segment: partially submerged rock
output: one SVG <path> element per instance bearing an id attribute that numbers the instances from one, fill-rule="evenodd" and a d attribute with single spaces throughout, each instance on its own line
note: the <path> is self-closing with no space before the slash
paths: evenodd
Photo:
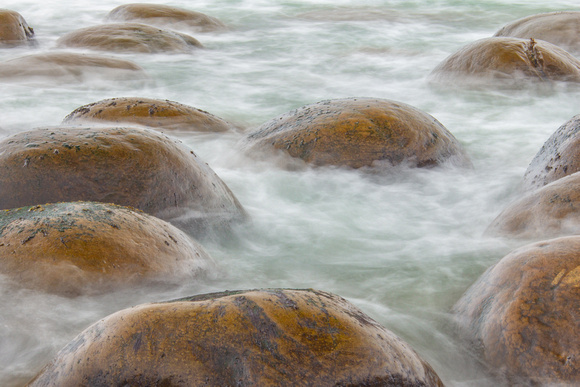
<path id="1" fill-rule="evenodd" d="M 387 168 L 396 165 L 403 164 L 415 167 L 429 167 L 449 162 L 463 166 L 470 166 L 471 162 L 462 147 L 452 134 L 434 118 L 424 112 L 409 105 L 395 101 L 367 98 L 347 98 L 320 102 L 299 108 L 268 121 L 246 138 L 251 154 L 277 151 L 284 152 L 309 164 L 317 166 L 340 166 L 353 168 L 370 167 Z"/>
<path id="2" fill-rule="evenodd" d="M 57 47 L 64 48 L 81 48 L 104 51 L 147 53 L 191 53 L 194 49 L 203 48 L 202 44 L 194 38 L 185 34 L 162 29 L 139 23 L 114 23 L 88 27 L 73 31 L 63 36 L 57 40 Z"/>
<path id="3" fill-rule="evenodd" d="M 25 20 L 22 15 L 15 11 L 4 9 L 0 9 L 0 47 L 12 47 L 30 43 L 34 37 L 34 33 L 33 28 L 30 27 Z"/>
<path id="4" fill-rule="evenodd" d="M 487 363 L 493 371 L 507 378 L 507 385 L 580 385 L 580 237 L 574 236 L 545 241 L 525 246 L 510 253 L 489 269 L 466 292 L 453 309 L 458 324 L 464 334 L 480 348 Z"/>
<path id="5" fill-rule="evenodd" d="M 485 232 L 490 235 L 531 239 L 545 239 L 559 236 L 580 234 L 580 173 L 576 173 L 551 183 L 526 195 L 512 203 L 496 218 Z"/>
<path id="6" fill-rule="evenodd" d="M 501 28 L 494 36 L 499 37 L 512 37 L 526 39 L 532 38 L 546 41 L 561 47 L 567 51 L 577 54 L 580 53 L 580 11 L 566 11 L 564 12 L 554 12 L 537 14 L 522 18 L 512 22 Z"/>
<path id="7" fill-rule="evenodd" d="M 143 23 L 173 29 L 182 30 L 186 30 L 194 32 L 205 32 L 225 30 L 227 28 L 224 23 L 216 18 L 202 13 L 181 8 L 158 4 L 150 4 L 134 3 L 132 4 L 125 4 L 117 7 L 108 14 L 107 19 L 114 21 L 129 21 Z"/>
<path id="8" fill-rule="evenodd" d="M 94 123 L 135 124 L 163 129 L 172 130 L 202 132 L 223 132 L 231 129 L 233 125 L 207 112 L 182 104 L 172 101 L 132 97 L 130 98 L 112 98 L 81 106 L 67 116 L 62 123 L 69 124 L 89 124 Z"/>
<path id="9" fill-rule="evenodd" d="M 535 156 L 525 172 L 524 179 L 524 185 L 529 189 L 534 189 L 543 186 L 573 173 L 580 171 L 580 115 L 572 118 L 558 129 L 544 144 L 540 150 Z"/>
<path id="10" fill-rule="evenodd" d="M 213 265 L 213 261 L 200 245 L 171 224 L 137 210 L 110 204 L 90 202 L 75 202 L 40 205 L 0 211 L 0 273 L 23 287 L 69 296 L 107 292 L 115 289 L 154 283 L 180 283 L 194 280 Z"/>
<path id="11" fill-rule="evenodd" d="M 142 128 L 117 127 L 82 128 L 74 127 L 47 127 L 19 133 L 0 141 L 0 204 L 0 209 L 7 209 L 36 204 L 78 200 L 106 202 L 133 207 L 183 227 L 196 235 L 244 218 L 245 212 L 231 191 L 209 166 L 178 141 L 170 138 L 156 131 Z"/>
<path id="12" fill-rule="evenodd" d="M 131 61 L 95 55 L 89 55 L 61 52 L 52 52 L 50 53 L 29 55 L 0 62 L 0 82 L 27 82 L 59 85 L 65 83 L 80 83 L 94 81 L 144 81 L 150 79 L 141 67 Z"/>
<path id="13" fill-rule="evenodd" d="M 266 289 L 262 290 L 215 293 L 191 297 L 164 303 L 145 304 L 117 312 L 89 327 L 72 341 L 30 382 L 29 386 L 62 385 L 94 385 L 255 386 L 443 386 L 437 375 L 406 343 L 339 296 L 315 290 Z"/>
<path id="14" fill-rule="evenodd" d="M 441 62 L 432 72 L 430 76 L 432 81 L 444 83 L 484 83 L 497 80 L 494 84 L 508 85 L 519 84 L 523 81 L 561 81 L 580 82 L 580 61 L 564 50 L 557 46 L 541 40 L 500 37 L 495 37 L 478 40 L 464 47 Z"/>

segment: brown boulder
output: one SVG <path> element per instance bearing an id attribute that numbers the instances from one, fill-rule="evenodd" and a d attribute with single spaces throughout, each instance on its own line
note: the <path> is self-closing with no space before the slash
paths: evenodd
<path id="1" fill-rule="evenodd" d="M 532 239 L 542 239 L 566 235 L 580 234 L 580 173 L 576 173 L 556 181 L 526 195 L 508 206 L 492 223 L 485 232 L 490 235 L 505 236 Z"/>
<path id="2" fill-rule="evenodd" d="M 63 123 L 70 124 L 97 123 L 134 124 L 170 130 L 212 132 L 221 132 L 230 130 L 233 126 L 221 119 L 207 112 L 172 101 L 141 98 L 114 98 L 103 100 L 79 107 L 65 118 Z"/>
<path id="3" fill-rule="evenodd" d="M 0 82 L 23 82 L 46 83 L 58 85 L 65 83 L 79 83 L 89 81 L 143 81 L 149 79 L 144 70 L 135 63 L 125 60 L 100 56 L 58 52 L 51 53 L 30 55 L 0 62 Z"/>
<path id="4" fill-rule="evenodd" d="M 549 42 L 561 47 L 569 52 L 576 53 L 580 53 L 580 12 L 576 11 L 567 11 L 563 12 L 554 12 L 538 14 L 519 19 L 506 25 L 499 30 L 494 36 L 499 37 L 512 37 L 526 39 L 534 38 Z"/>
<path id="5" fill-rule="evenodd" d="M 510 253 L 489 269 L 466 292 L 453 309 L 457 321 L 463 332 L 481 348 L 486 361 L 490 368 L 508 378 L 508 385 L 580 385 L 580 237 L 575 236 L 550 240 L 525 246 Z"/>
<path id="6" fill-rule="evenodd" d="M 29 386 L 73 385 L 264 386 L 443 386 L 435 372 L 407 344 L 339 296 L 315 290 L 266 289 L 262 290 L 216 293 L 191 297 L 164 303 L 145 304 L 117 312 L 91 326 L 74 339 L 30 382 Z"/>
<path id="7" fill-rule="evenodd" d="M 541 40 L 500 37 L 495 37 L 479 40 L 464 47 L 441 62 L 432 72 L 430 76 L 432 81 L 439 82 L 473 83 L 480 82 L 484 83 L 495 80 L 505 85 L 517 84 L 523 80 L 562 81 L 580 82 L 580 61 L 559 47 Z"/>
<path id="8" fill-rule="evenodd" d="M 451 162 L 464 166 L 472 165 L 458 141 L 433 117 L 409 105 L 395 101 L 367 98 L 347 98 L 320 102 L 302 107 L 268 121 L 246 138 L 251 153 L 267 151 L 280 150 L 307 163 L 318 166 L 330 165 L 356 168 L 376 166 L 387 167 L 404 163 L 416 167 L 427 167 Z"/>
<path id="9" fill-rule="evenodd" d="M 535 156 L 524 174 L 524 183 L 527 188 L 532 189 L 540 187 L 566 176 L 574 173 L 580 171 L 580 134 L 580 114 L 571 119 L 563 125 L 546 141 L 541 149 Z"/>
<path id="10" fill-rule="evenodd" d="M 202 13 L 181 8 L 158 4 L 145 4 L 136 3 L 122 5 L 115 8 L 108 14 L 107 19 L 114 21 L 129 21 L 143 23 L 172 29 L 187 30 L 194 32 L 205 32 L 226 30 L 226 26 L 220 20 Z"/>
<path id="11" fill-rule="evenodd" d="M 0 46 L 16 46 L 28 43 L 34 38 L 34 32 L 32 28 L 28 26 L 28 25 L 24 18 L 17 12 L 10 10 L 0 9 Z"/>
<path id="12" fill-rule="evenodd" d="M 197 235 L 214 227 L 221 227 L 244 217 L 244 210 L 229 189 L 207 164 L 202 161 L 190 150 L 177 141 L 153 130 L 126 127 L 81 128 L 73 127 L 49 127 L 16 134 L 0 141 L 0 204 L 0 210 L 42 203 L 53 203 L 63 201 L 98 201 L 133 207 L 186 228 Z"/>
<path id="13" fill-rule="evenodd" d="M 160 52 L 169 53 L 190 53 L 194 49 L 203 47 L 199 41 L 186 34 L 165 30 L 139 23 L 112 23 L 84 28 L 70 32 L 57 40 L 57 47 L 64 48 L 81 48 L 104 51 L 147 53 L 156 53 Z"/>
<path id="14" fill-rule="evenodd" d="M 0 211 L 0 272 L 23 287 L 41 290 L 67 296 L 105 292 L 116 288 L 147 284 L 154 282 L 178 283 L 194 279 L 214 263 L 200 245 L 170 224 L 140 211 L 111 204 L 88 202 L 75 202 L 40 205 Z"/>

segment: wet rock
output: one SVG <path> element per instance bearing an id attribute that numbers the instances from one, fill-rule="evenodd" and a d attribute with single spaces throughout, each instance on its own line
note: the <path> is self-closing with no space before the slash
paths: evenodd
<path id="1" fill-rule="evenodd" d="M 538 14 L 519 19 L 506 25 L 499 30 L 494 36 L 499 37 L 512 37 L 526 39 L 532 38 L 546 41 L 561 47 L 570 52 L 576 54 L 580 53 L 580 12 L 576 11 L 567 11 L 563 12 L 554 12 Z"/>
<path id="2" fill-rule="evenodd" d="M 63 36 L 57 40 L 57 47 L 64 48 L 80 48 L 104 51 L 147 53 L 191 53 L 194 49 L 203 48 L 202 44 L 194 38 L 185 34 L 162 29 L 139 23 L 114 23 L 88 27 L 73 31 Z"/>
<path id="3" fill-rule="evenodd" d="M 510 253 L 489 269 L 466 292 L 453 309 L 459 325 L 467 336 L 482 350 L 485 359 L 491 369 L 507 378 L 507 385 L 580 385 L 580 324 L 580 237 L 574 236 L 545 241 L 525 246 Z"/>
<path id="4" fill-rule="evenodd" d="M 37 376 L 29 386 L 58 385 L 98 385 L 247 386 L 442 386 L 441 382 L 433 370 L 407 344 L 339 296 L 315 290 L 266 289 L 262 290 L 230 292 L 201 295 L 163 303 L 145 304 L 121 311 L 107 317 L 88 328 L 67 345 Z"/>
<path id="5" fill-rule="evenodd" d="M 493 221 L 486 232 L 488 235 L 503 236 L 531 239 L 544 239 L 558 236 L 580 234 L 580 173 L 575 173 L 545 186 L 524 196 L 511 204 Z"/>
<path id="6" fill-rule="evenodd" d="M 213 265 L 213 261 L 200 245 L 171 224 L 137 210 L 110 204 L 91 202 L 75 202 L 40 205 L 0 211 L 0 272 L 21 286 L 67 296 L 100 293 L 119 288 L 154 283 L 180 283 L 194 280 Z"/>
<path id="7" fill-rule="evenodd" d="M 58 85 L 66 83 L 72 83 L 76 84 L 93 81 L 145 81 L 150 79 L 141 67 L 130 61 L 100 56 L 58 52 L 30 55 L 0 62 L 0 82 L 27 82 Z"/>
<path id="8" fill-rule="evenodd" d="M 79 107 L 65 118 L 63 123 L 70 124 L 98 123 L 135 124 L 163 129 L 185 131 L 214 132 L 223 132 L 231 129 L 233 125 L 207 112 L 172 101 L 132 97 L 134 98 L 117 98 L 107 99 Z"/>
<path id="9" fill-rule="evenodd" d="M 10 10 L 0 9 L 0 47 L 11 47 L 20 45 L 30 43 L 34 37 L 34 33 L 33 28 L 30 27 L 22 16 L 17 12 Z"/>
<path id="10" fill-rule="evenodd" d="M 544 186 L 549 183 L 576 172 L 580 171 L 580 137 L 580 115 L 574 117 L 564 124 L 546 141 L 541 149 L 535 156 L 524 174 L 524 186 L 529 189 L 533 189 Z"/>
<path id="11" fill-rule="evenodd" d="M 129 21 L 143 23 L 172 29 L 183 30 L 194 32 L 200 32 L 221 31 L 227 28 L 220 20 L 202 13 L 181 8 L 158 4 L 145 4 L 136 3 L 122 5 L 115 8 L 108 14 L 107 19 L 114 21 Z"/>
<path id="12" fill-rule="evenodd" d="M 80 200 L 113 203 L 136 208 L 182 227 L 196 235 L 215 228 L 227 227 L 230 223 L 242 219 L 246 213 L 229 189 L 207 164 L 202 161 L 190 150 L 177 141 L 153 130 L 127 127 L 80 128 L 76 127 L 48 127 L 20 133 L 3 139 L 0 143 L 0 203 L 0 209 L 6 209 L 38 204 Z"/>
<path id="13" fill-rule="evenodd" d="M 347 98 L 320 102 L 302 107 L 268 121 L 246 138 L 250 152 L 255 154 L 266 151 L 279 150 L 312 165 L 321 166 L 339 166 L 355 168 L 368 167 L 389 167 L 394 165 L 403 164 L 415 167 L 429 167 L 449 162 L 464 166 L 471 165 L 469 159 L 456 139 L 433 117 L 409 105 L 395 101 L 367 98 Z"/>
<path id="14" fill-rule="evenodd" d="M 464 47 L 441 62 L 432 72 L 430 76 L 432 82 L 448 83 L 453 82 L 458 84 L 465 83 L 471 84 L 476 83 L 484 84 L 491 81 L 493 85 L 503 85 L 507 86 L 518 85 L 524 81 L 536 80 L 541 81 L 561 81 L 580 82 L 580 61 L 564 50 L 557 46 L 541 40 L 500 37 L 494 37 L 476 41 Z"/>

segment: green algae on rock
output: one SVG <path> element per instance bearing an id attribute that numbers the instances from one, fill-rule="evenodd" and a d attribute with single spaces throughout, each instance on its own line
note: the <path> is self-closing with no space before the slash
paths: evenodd
<path id="1" fill-rule="evenodd" d="M 187 30 L 194 32 L 202 32 L 221 31 L 227 29 L 224 23 L 214 17 L 198 12 L 171 6 L 159 4 L 151 4 L 133 3 L 119 6 L 115 8 L 107 14 L 107 19 L 114 21 L 138 22 L 172 29 Z"/>
<path id="2" fill-rule="evenodd" d="M 135 124 L 162 129 L 183 131 L 202 132 L 222 132 L 231 130 L 234 126 L 220 118 L 202 110 L 173 101 L 133 97 L 111 98 L 81 106 L 65 117 L 63 124 L 92 124 L 96 123 Z"/>
<path id="3" fill-rule="evenodd" d="M 404 103 L 382 99 L 364 98 L 347 98 L 319 102 L 299 108 L 268 121 L 255 131 L 247 136 L 248 151 L 253 154 L 266 152 L 281 151 L 314 166 L 337 166 L 355 168 L 367 167 L 388 168 L 395 165 L 403 164 L 413 167 L 428 167 L 448 163 L 463 166 L 471 166 L 471 162 L 458 141 L 446 128 L 433 117 L 422 111 Z"/>
<path id="4" fill-rule="evenodd" d="M 258 386 L 442 386 L 442 382 L 430 366 L 403 341 L 344 299 L 331 293 L 314 290 L 265 289 L 216 293 L 185 298 L 168 302 L 141 305 L 112 314 L 88 328 L 74 339 L 30 382 L 28 386 L 63 385 L 87 385 Z"/>
<path id="5" fill-rule="evenodd" d="M 464 335 L 482 350 L 486 363 L 496 373 L 506 378 L 508 385 L 578 385 L 580 381 L 580 364 L 578 360 L 580 353 L 580 283 L 580 236 L 571 236 L 531 244 L 513 251 L 484 273 L 465 293 L 453 308 L 458 326 Z"/>
<path id="6" fill-rule="evenodd" d="M 64 48 L 83 48 L 102 51 L 143 53 L 190 53 L 195 49 L 204 47 L 201 43 L 191 36 L 181 33 L 162 29 L 139 23 L 113 23 L 88 27 L 70 32 L 61 37 L 57 41 L 57 47 Z"/>
<path id="7" fill-rule="evenodd" d="M 245 211 L 227 186 L 206 163 L 199 159 L 195 153 L 176 140 L 150 129 L 125 127 L 80 128 L 76 127 L 47 127 L 19 133 L 0 140 L 0 179 L 3 183 L 0 187 L 0 210 L 30 205 L 68 201 L 97 201 L 133 207 L 178 225 L 195 236 L 218 229 L 245 218 Z"/>
<path id="8" fill-rule="evenodd" d="M 66 296 L 74 296 L 107 292 L 120 288 L 158 283 L 181 283 L 194 280 L 213 266 L 213 261 L 200 245 L 171 224 L 135 209 L 111 204 L 92 202 L 68 202 L 32 206 L 0 211 L 0 272 L 10 280 L 23 287 Z"/>

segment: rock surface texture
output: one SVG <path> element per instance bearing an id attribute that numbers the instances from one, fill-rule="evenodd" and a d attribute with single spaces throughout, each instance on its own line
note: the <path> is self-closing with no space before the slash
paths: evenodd
<path id="1" fill-rule="evenodd" d="M 347 98 L 320 102 L 299 108 L 268 121 L 247 137 L 248 151 L 253 154 L 278 150 L 314 166 L 337 166 L 354 168 L 369 167 L 389 168 L 395 165 L 404 164 L 413 167 L 427 167 L 439 165 L 447 162 L 469 167 L 471 163 L 460 144 L 450 132 L 433 117 L 409 105 L 395 101 L 367 98 Z"/>
<path id="2" fill-rule="evenodd" d="M 232 129 L 232 125 L 225 121 L 207 112 L 182 104 L 173 101 L 131 97 L 132 98 L 117 98 L 107 99 L 79 107 L 64 119 L 63 124 L 92 124 L 96 123 L 135 124 L 162 129 L 199 132 L 223 132 Z"/>
<path id="3" fill-rule="evenodd" d="M 137 210 L 110 204 L 91 202 L 75 202 L 32 206 L 0 211 L 0 272 L 12 281 L 23 287 L 66 296 L 107 292 L 119 288 L 156 283 L 180 283 L 193 280 L 213 265 L 213 261 L 200 245 L 171 224 Z"/>
<path id="4" fill-rule="evenodd" d="M 181 33 L 162 29 L 139 23 L 112 23 L 84 28 L 70 32 L 57 40 L 57 47 L 64 48 L 83 48 L 102 51 L 146 53 L 190 53 L 195 49 L 203 47 L 201 43 L 191 36 Z"/>
<path id="5" fill-rule="evenodd" d="M 137 22 L 159 26 L 172 29 L 184 30 L 194 32 L 202 32 L 221 31 L 227 29 L 224 23 L 216 18 L 202 13 L 181 8 L 158 4 L 145 4 L 136 3 L 122 5 L 114 9 L 108 14 L 107 19 L 114 21 L 128 21 Z"/>
<path id="6" fill-rule="evenodd" d="M 77 385 L 264 386 L 443 386 L 435 372 L 407 344 L 342 298 L 329 293 L 313 290 L 266 289 L 253 291 L 226 292 L 196 296 L 165 303 L 146 304 L 115 313 L 89 327 L 61 351 L 52 362 L 39 373 L 29 386 Z"/>
<path id="7" fill-rule="evenodd" d="M 580 378 L 580 237 L 574 236 L 545 241 L 525 246 L 510 253 L 489 269 L 467 291 L 453 308 L 459 325 L 470 340 L 482 349 L 485 360 L 491 369 L 506 378 L 507 385 L 579 385 Z"/>
<path id="8" fill-rule="evenodd" d="M 34 31 L 27 23 L 20 13 L 10 10 L 0 9 L 0 47 L 7 47 L 18 46 L 29 43 L 34 37 Z"/>
<path id="9" fill-rule="evenodd" d="M 183 227 L 194 234 L 241 219 L 245 216 L 245 212 L 231 191 L 209 166 L 179 142 L 153 130 L 127 127 L 80 128 L 76 127 L 49 127 L 16 134 L 0 141 L 0 204 L 0 209 L 9 209 L 23 206 L 64 201 L 97 201 L 133 207 Z"/>

